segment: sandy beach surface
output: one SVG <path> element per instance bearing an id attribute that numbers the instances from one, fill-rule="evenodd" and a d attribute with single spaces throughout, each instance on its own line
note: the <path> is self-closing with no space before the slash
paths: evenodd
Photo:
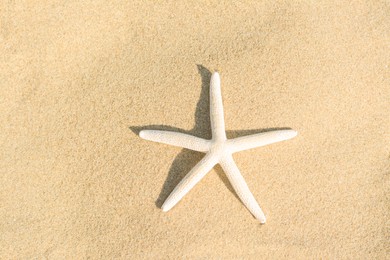
<path id="1" fill-rule="evenodd" d="M 390 89 L 390 5 L 387 1 L 228 1 L 1 1 L 0 11 L 0 259 L 328 259 L 383 259 L 389 255 Z M 162 129 L 182 132 L 205 138 L 211 138 L 209 118 L 209 74 L 216 70 L 220 72 L 227 134 L 231 138 L 260 132 L 272 128 L 291 127 L 300 133 L 291 140 L 235 154 L 234 158 L 255 197 L 267 215 L 267 224 L 261 225 L 239 201 L 221 168 L 216 167 L 168 213 L 161 212 L 161 205 L 175 186 L 202 157 L 200 153 L 143 140 L 137 135 L 141 129 Z"/>

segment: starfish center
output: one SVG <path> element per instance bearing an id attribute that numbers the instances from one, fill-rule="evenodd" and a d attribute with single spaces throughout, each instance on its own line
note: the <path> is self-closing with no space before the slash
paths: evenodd
<path id="1" fill-rule="evenodd" d="M 211 152 L 220 158 L 229 153 L 229 150 L 227 146 L 227 142 L 225 141 L 220 141 L 222 142 L 217 142 L 214 144 L 212 146 L 210 150 Z"/>

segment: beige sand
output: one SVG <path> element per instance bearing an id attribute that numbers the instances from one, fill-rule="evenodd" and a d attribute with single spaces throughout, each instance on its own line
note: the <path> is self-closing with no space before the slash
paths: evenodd
<path id="1" fill-rule="evenodd" d="M 390 5 L 384 1 L 338 2 L 318 1 L 244 1 L 233 4 L 229 1 L 188 1 L 178 4 L 159 1 L 120 1 L 113 3 L 95 1 L 28 1 L 3 1 L 0 7 L 0 143 L 0 258 L 98 259 L 185 258 L 326 258 L 383 259 L 388 251 L 389 228 L 388 199 L 389 175 L 390 83 Z M 201 158 L 202 154 L 142 140 L 135 134 L 141 129 L 173 129 L 203 137 L 210 137 L 208 117 L 208 89 L 209 71 L 217 70 L 221 73 L 226 122 L 229 138 L 253 133 L 265 128 L 290 127 L 299 131 L 299 136 L 293 140 L 237 154 L 234 158 L 268 218 L 267 224 L 260 225 L 234 195 L 220 167 L 213 170 L 170 212 L 164 214 L 158 207 L 175 185 Z"/>

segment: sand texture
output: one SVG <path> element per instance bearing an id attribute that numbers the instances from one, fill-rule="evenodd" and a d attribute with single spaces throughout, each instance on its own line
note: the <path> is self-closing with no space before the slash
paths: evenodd
<path id="1" fill-rule="evenodd" d="M 390 1 L 114 1 L 38 1 L 1 1 L 0 9 L 0 259 L 332 259 L 383 259 L 389 255 L 390 111 Z M 172 130 L 210 139 L 209 104 L 209 74 L 216 70 L 220 73 L 227 134 L 229 138 L 257 133 L 268 129 L 289 127 L 300 132 L 295 139 L 235 154 L 234 160 L 267 217 L 267 224 L 261 225 L 239 201 L 220 166 L 216 167 L 168 213 L 163 213 L 160 207 L 174 187 L 202 157 L 201 153 L 143 140 L 137 135 L 141 129 Z"/>

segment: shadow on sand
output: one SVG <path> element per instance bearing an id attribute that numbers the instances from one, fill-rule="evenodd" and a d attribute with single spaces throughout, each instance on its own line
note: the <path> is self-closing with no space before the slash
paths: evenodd
<path id="1" fill-rule="evenodd" d="M 195 113 L 195 124 L 193 129 L 188 131 L 169 126 L 161 125 L 131 126 L 130 128 L 137 136 L 141 130 L 162 130 L 179 132 L 207 139 L 211 139 L 209 99 L 209 92 L 211 73 L 209 70 L 201 65 L 197 65 L 202 80 L 201 91 Z M 199 152 L 183 149 L 174 160 L 158 197 L 155 203 L 158 208 L 160 208 L 165 200 L 180 181 L 202 158 L 204 154 Z M 280 130 L 291 129 L 289 128 L 267 128 L 265 129 L 242 130 L 236 131 L 227 131 L 228 138 L 232 138 L 264 132 L 276 130 Z M 223 171 L 221 167 L 218 164 L 215 168 L 218 175 L 230 192 L 239 199 Z"/>

